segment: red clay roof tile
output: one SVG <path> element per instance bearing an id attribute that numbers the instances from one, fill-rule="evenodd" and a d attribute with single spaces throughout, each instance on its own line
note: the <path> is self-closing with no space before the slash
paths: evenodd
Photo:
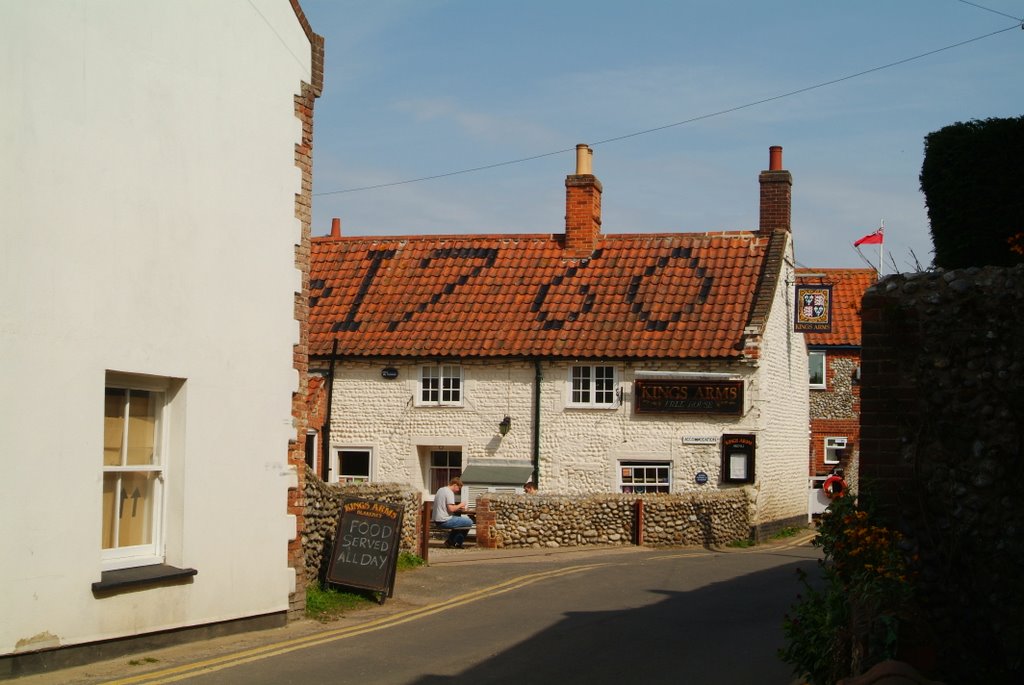
<path id="1" fill-rule="evenodd" d="M 768 251 L 768 239 L 755 233 L 738 232 L 723 234 L 643 234 L 602 236 L 589 259 L 566 259 L 561 236 L 539 235 L 494 236 L 486 235 L 373 238 L 315 238 L 312 243 L 310 335 L 311 355 L 328 355 L 336 339 L 339 353 L 350 356 L 541 356 L 631 358 L 741 358 L 744 328 L 750 322 L 758 282 Z"/>

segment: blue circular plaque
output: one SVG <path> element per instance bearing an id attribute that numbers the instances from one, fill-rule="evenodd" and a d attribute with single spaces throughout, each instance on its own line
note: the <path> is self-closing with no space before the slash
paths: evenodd
<path id="1" fill-rule="evenodd" d="M 695 479 L 696 483 L 700 485 L 705 485 L 708 481 L 708 476 L 705 472 L 701 471 L 696 474 Z"/>

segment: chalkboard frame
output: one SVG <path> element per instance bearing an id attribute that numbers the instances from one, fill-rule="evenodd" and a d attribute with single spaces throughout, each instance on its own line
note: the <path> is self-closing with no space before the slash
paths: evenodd
<path id="1" fill-rule="evenodd" d="M 383 604 L 386 597 L 393 596 L 394 585 L 404 514 L 404 505 L 364 498 L 346 497 L 339 506 L 338 523 L 326 578 L 331 584 L 380 592 L 379 603 Z M 367 573 L 363 561 L 368 554 L 375 557 L 380 567 L 372 573 Z M 374 542 L 388 545 L 383 555 L 374 554 Z M 389 531 L 380 530 L 376 536 L 371 535 L 374 526 L 388 526 Z M 367 541 L 357 545 L 345 544 L 347 539 Z M 366 534 L 358 534 L 365 524 Z M 369 551 L 353 552 L 356 548 Z M 350 533 L 358 536 L 354 538 L 350 537 Z M 361 563 L 352 564 L 356 559 Z"/>

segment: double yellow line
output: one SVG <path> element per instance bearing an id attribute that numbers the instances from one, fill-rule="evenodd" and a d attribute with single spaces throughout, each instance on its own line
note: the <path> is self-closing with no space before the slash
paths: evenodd
<path id="1" fill-rule="evenodd" d="M 111 681 L 105 685 L 155 685 L 174 682 L 311 647 L 361 635 L 399 625 L 481 600 L 525 587 L 539 581 L 578 573 L 609 565 L 608 563 L 596 563 L 569 567 L 525 575 L 448 600 L 369 621 L 360 625 L 326 631 L 303 637 L 286 640 L 206 660 Z"/>

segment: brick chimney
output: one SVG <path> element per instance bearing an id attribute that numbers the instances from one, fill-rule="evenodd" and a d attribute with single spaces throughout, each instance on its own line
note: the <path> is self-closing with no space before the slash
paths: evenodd
<path id="1" fill-rule="evenodd" d="M 771 146 L 770 151 L 770 158 L 769 169 L 761 172 L 759 179 L 760 183 L 760 218 L 759 231 L 764 234 L 770 234 L 776 231 L 791 231 L 791 203 L 792 175 L 782 167 L 782 146 Z"/>
<path id="2" fill-rule="evenodd" d="M 566 227 L 565 250 L 571 257 L 588 257 L 593 251 L 600 235 L 601 221 L 601 205 L 602 185 L 592 172 L 592 150 L 586 144 L 578 144 L 576 148 L 576 173 L 566 177 L 566 213 L 565 217 Z"/>

